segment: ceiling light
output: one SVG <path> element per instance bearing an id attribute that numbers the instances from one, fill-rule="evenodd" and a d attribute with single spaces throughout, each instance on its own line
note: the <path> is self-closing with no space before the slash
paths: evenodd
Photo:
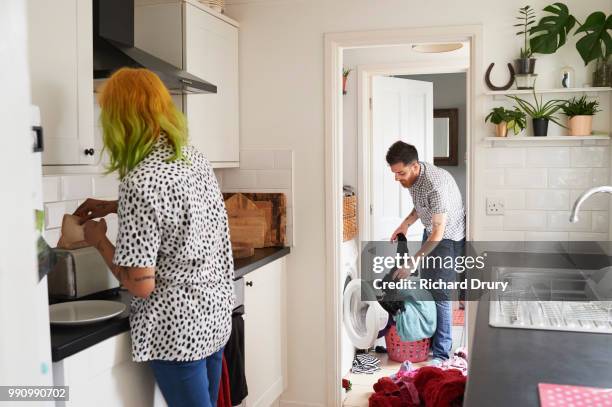
<path id="1" fill-rule="evenodd" d="M 413 44 L 412 47 L 413 51 L 424 53 L 441 53 L 454 51 L 459 49 L 463 47 L 463 43 L 440 43 L 436 44 Z"/>

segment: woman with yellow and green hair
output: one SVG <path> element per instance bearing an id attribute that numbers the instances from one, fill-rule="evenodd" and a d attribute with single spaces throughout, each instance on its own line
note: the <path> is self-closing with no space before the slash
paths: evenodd
<path id="1" fill-rule="evenodd" d="M 157 75 L 145 69 L 122 68 L 112 75 L 104 85 L 99 99 L 104 145 L 110 156 L 109 173 L 116 172 L 121 180 L 118 193 L 118 201 L 87 200 L 75 212 L 85 224 L 85 237 L 88 243 L 96 247 L 117 279 L 133 296 L 130 317 L 133 359 L 138 362 L 149 362 L 159 386 L 169 406 L 216 406 L 221 373 L 223 348 L 230 335 L 233 304 L 233 261 L 229 237 L 227 215 L 221 193 L 209 162 L 200 152 L 188 145 L 187 126 L 183 115 L 176 108 L 169 93 Z M 106 224 L 103 217 L 114 211 L 118 216 L 118 232 L 115 248 L 106 235 Z"/>

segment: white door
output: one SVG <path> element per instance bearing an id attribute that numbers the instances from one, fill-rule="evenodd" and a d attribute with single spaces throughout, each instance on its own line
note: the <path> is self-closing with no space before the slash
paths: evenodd
<path id="1" fill-rule="evenodd" d="M 385 159 L 386 153 L 391 144 L 399 140 L 416 146 L 420 161 L 433 162 L 433 84 L 428 82 L 381 76 L 373 76 L 372 81 L 372 132 L 371 149 L 372 153 L 371 184 L 371 222 L 372 240 L 388 240 L 393 232 L 401 222 L 413 210 L 413 203 L 408 190 L 404 188 L 396 181 Z M 423 228 L 420 220 L 408 230 L 408 240 L 422 240 Z"/>

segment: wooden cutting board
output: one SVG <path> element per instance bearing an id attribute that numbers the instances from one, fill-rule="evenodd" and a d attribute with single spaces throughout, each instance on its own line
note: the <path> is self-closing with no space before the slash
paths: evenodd
<path id="1" fill-rule="evenodd" d="M 254 203 L 256 207 L 263 211 L 267 224 L 267 230 L 264 237 L 266 247 L 282 247 L 286 245 L 286 211 L 287 203 L 285 194 L 281 193 L 224 193 L 223 195 L 227 202 L 237 195 L 242 195 Z M 232 202 L 233 209 L 237 206 L 237 201 L 243 198 L 233 198 L 237 200 Z M 271 213 L 270 210 L 270 203 L 271 205 Z"/>
<path id="2" fill-rule="evenodd" d="M 264 210 L 257 207 L 254 202 L 246 197 L 242 194 L 236 194 L 227 199 L 225 203 L 228 216 L 228 222 L 230 230 L 230 239 L 233 246 L 240 247 L 247 247 L 260 248 L 265 247 L 265 240 L 267 225 Z"/>

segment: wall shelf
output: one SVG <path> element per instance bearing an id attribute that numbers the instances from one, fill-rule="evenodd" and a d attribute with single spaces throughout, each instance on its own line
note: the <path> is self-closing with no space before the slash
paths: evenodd
<path id="1" fill-rule="evenodd" d="M 523 141 L 532 141 L 536 142 L 547 141 L 571 141 L 594 140 L 609 140 L 611 136 L 607 135 L 591 135 L 587 136 L 547 136 L 543 137 L 525 136 L 518 136 L 498 137 L 492 136 L 483 138 L 488 141 L 504 142 Z"/>
<path id="2" fill-rule="evenodd" d="M 594 94 L 604 92 L 608 92 L 612 91 L 612 87 L 583 87 L 579 88 L 560 88 L 540 89 L 536 89 L 535 92 L 537 94 L 570 94 L 575 93 L 590 94 Z M 494 97 L 498 96 L 517 95 L 532 94 L 532 90 L 527 90 L 509 89 L 511 90 L 499 91 L 488 91 L 483 94 Z"/>

